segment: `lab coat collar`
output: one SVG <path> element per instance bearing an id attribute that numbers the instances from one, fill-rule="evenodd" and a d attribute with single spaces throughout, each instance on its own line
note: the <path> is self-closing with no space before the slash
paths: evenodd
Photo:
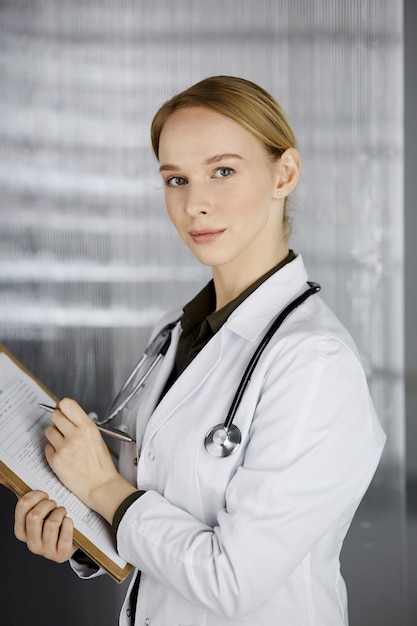
<path id="1" fill-rule="evenodd" d="M 256 341 L 264 330 L 266 325 L 292 300 L 303 290 L 308 278 L 307 272 L 301 255 L 298 255 L 293 261 L 287 264 L 263 283 L 231 314 L 223 327 L 250 341 Z"/>
<path id="2" fill-rule="evenodd" d="M 158 404 L 149 421 L 147 435 L 144 440 L 144 449 L 160 427 L 188 397 L 197 391 L 220 361 L 225 332 L 230 331 L 249 341 L 256 342 L 265 331 L 265 328 L 278 313 L 298 294 L 303 291 L 307 280 L 307 274 L 301 256 L 297 256 L 292 262 L 283 267 L 258 287 L 232 314 L 220 330 L 214 336 L 203 350 L 198 354 L 185 371 Z M 154 405 L 154 398 L 162 389 L 169 374 L 168 370 L 172 365 L 178 341 L 178 327 L 177 327 L 165 359 L 164 367 L 158 371 L 155 387 L 157 392 L 150 403 L 150 407 Z"/>

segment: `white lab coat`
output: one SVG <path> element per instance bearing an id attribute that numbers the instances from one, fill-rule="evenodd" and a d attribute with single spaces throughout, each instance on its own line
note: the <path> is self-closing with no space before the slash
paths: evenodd
<path id="1" fill-rule="evenodd" d="M 268 279 L 235 310 L 221 329 L 196 357 L 154 410 L 158 398 L 171 369 L 180 330 L 175 328 L 169 352 L 139 402 L 136 434 L 140 455 L 137 467 L 133 464 L 133 444 L 124 444 L 120 470 L 147 492 L 126 511 L 118 527 L 117 544 L 119 554 L 142 571 L 135 625 L 155 626 L 344 626 L 348 623 L 346 591 L 339 569 L 339 553 L 352 517 L 377 468 L 385 440 L 370 397 L 362 365 L 351 337 L 318 295 L 312 296 L 289 316 L 268 345 L 255 370 L 234 421 L 242 432 L 242 447 L 229 458 L 212 458 L 204 449 L 205 435 L 214 425 L 224 420 L 245 367 L 273 317 L 306 287 L 307 274 L 300 255 Z M 129 625 L 126 602 L 121 611 L 120 625 Z M 161 322 L 161 326 L 175 317 L 167 316 Z"/>

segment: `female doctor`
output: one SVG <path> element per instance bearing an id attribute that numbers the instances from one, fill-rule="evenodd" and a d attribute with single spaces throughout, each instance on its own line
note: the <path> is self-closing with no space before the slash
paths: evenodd
<path id="1" fill-rule="evenodd" d="M 302 257 L 289 249 L 286 200 L 299 181 L 300 163 L 295 138 L 277 102 L 259 86 L 239 78 L 220 76 L 204 79 L 162 105 L 152 123 L 152 141 L 165 189 L 166 209 L 179 235 L 200 262 L 212 268 L 212 280 L 183 310 L 167 314 L 153 333 L 173 321 L 170 346 L 135 399 L 134 409 L 124 408 L 123 419 L 136 443 L 124 444 L 117 470 L 97 427 L 74 400 L 63 399 L 53 414 L 45 453 L 51 467 L 65 485 L 113 526 L 118 553 L 137 568 L 121 612 L 120 625 L 185 626 L 245 625 L 250 626 L 347 626 L 347 594 L 339 567 L 339 553 L 351 520 L 377 468 L 385 438 L 375 413 L 358 353 L 350 335 L 309 284 Z M 33 552 L 59 562 L 68 560 L 82 578 L 98 575 L 97 568 L 73 548 L 72 520 L 43 493 L 35 490 L 17 501 L 14 533 Z M 293 300 L 310 289 L 308 296 L 287 315 L 270 339 L 251 374 L 229 430 L 214 430 L 226 417 L 249 361 L 273 321 Z"/>

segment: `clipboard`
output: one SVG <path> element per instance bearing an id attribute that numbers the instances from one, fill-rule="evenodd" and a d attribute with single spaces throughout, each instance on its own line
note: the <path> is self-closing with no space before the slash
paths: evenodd
<path id="1" fill-rule="evenodd" d="M 48 468 L 55 481 L 59 483 L 60 489 L 65 491 L 76 505 L 88 509 L 88 516 L 101 530 L 97 537 L 100 541 L 95 542 L 94 531 L 81 532 L 82 523 L 77 524 L 77 519 L 73 517 L 67 508 L 67 512 L 74 522 L 74 544 L 84 552 L 99 566 L 118 583 L 124 582 L 133 567 L 118 555 L 112 539 L 109 525 L 98 514 L 87 507 L 74 495 L 65 488 L 52 471 Z M 42 481 L 39 475 L 34 476 L 32 487 L 28 484 L 31 480 L 28 469 L 22 466 L 20 472 L 19 460 L 14 459 L 12 470 L 7 461 L 10 457 L 0 436 L 0 474 L 16 491 L 19 495 L 23 495 L 35 488 L 38 488 L 50 494 L 47 486 L 42 486 Z M 0 358 L 8 372 L 15 372 L 21 385 L 26 384 L 31 393 L 35 395 L 38 389 L 40 397 L 56 403 L 58 399 L 25 367 L 0 343 Z M 8 419 L 6 413 L 11 407 L 8 392 L 3 390 L 3 372 L 0 366 L 0 428 L 3 432 L 1 419 Z M 24 418 L 23 423 L 28 423 L 30 418 Z M 55 493 L 50 493 L 51 497 L 56 500 Z M 37 397 L 32 404 L 37 404 Z M 30 410 L 29 403 L 26 408 Z"/>

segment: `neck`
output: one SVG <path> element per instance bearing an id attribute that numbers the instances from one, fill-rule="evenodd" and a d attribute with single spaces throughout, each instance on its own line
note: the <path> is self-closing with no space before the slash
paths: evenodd
<path id="1" fill-rule="evenodd" d="M 287 242 L 280 248 L 269 262 L 262 261 L 255 266 L 245 267 L 241 266 L 237 268 L 233 267 L 217 266 L 212 268 L 212 273 L 216 296 L 216 312 L 237 297 L 251 285 L 269 271 L 285 259 L 289 252 Z"/>

